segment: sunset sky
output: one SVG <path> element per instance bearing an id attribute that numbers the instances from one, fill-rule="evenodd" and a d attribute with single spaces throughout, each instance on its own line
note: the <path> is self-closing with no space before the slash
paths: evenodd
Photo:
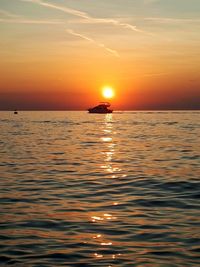
<path id="1" fill-rule="evenodd" d="M 102 101 L 101 88 L 108 85 L 115 89 L 115 97 L 111 102 L 116 109 L 200 109 L 200 0 L 61 0 L 0 0 L 0 109 L 85 109 Z"/>

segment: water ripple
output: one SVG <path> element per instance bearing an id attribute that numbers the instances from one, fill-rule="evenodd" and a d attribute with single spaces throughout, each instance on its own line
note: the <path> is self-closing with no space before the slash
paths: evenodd
<path id="1" fill-rule="evenodd" d="M 82 266 L 89 266 L 158 267 L 165 266 L 176 267 L 199 266 L 200 254 L 200 178 L 199 112 L 117 112 L 113 114 L 91 116 L 84 112 L 21 112 L 15 117 L 8 112 L 2 112 L 0 119 L 1 128 L 0 137 L 0 167 L 1 171 L 0 188 L 0 227 L 1 251 L 0 260 L 3 266 Z"/>

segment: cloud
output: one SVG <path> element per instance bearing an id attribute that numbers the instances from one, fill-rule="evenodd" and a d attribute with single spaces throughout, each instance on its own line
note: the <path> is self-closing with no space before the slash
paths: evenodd
<path id="1" fill-rule="evenodd" d="M 17 18 L 20 16 L 15 14 L 14 14 L 2 9 L 0 9 L 0 15 L 2 15 L 6 17 L 13 18 Z"/>
<path id="2" fill-rule="evenodd" d="M 200 19 L 196 19 L 184 18 L 174 18 L 158 17 L 146 17 L 148 18 L 144 18 L 144 20 L 157 22 L 160 23 L 200 23 Z"/>
<path id="3" fill-rule="evenodd" d="M 5 10 L 1 9 L 0 10 L 0 15 L 3 15 L 3 19 L 1 16 L 0 21 L 2 23 L 9 23 L 26 24 L 63 24 L 65 23 L 61 21 L 49 20 L 35 20 L 27 19 L 19 15 L 11 13 Z"/>
<path id="4" fill-rule="evenodd" d="M 140 76 L 143 77 L 150 77 L 159 76 L 163 76 L 171 74 L 170 72 L 162 72 L 160 73 L 147 73 Z"/>
<path id="5" fill-rule="evenodd" d="M 152 4 L 160 1 L 161 0 L 144 0 L 144 4 Z"/>
<path id="6" fill-rule="evenodd" d="M 68 29 L 66 30 L 68 33 L 81 38 L 90 42 L 94 42 L 94 40 L 86 36 L 79 33 L 72 31 L 74 30 Z"/>
<path id="7" fill-rule="evenodd" d="M 65 22 L 52 20 L 35 20 L 27 19 L 15 14 L 8 12 L 5 10 L 0 9 L 0 16 L 1 14 L 6 17 L 8 18 L 0 18 L 0 23 L 8 23 L 27 24 L 65 24 Z M 69 29 L 66 31 L 70 34 L 78 37 L 88 41 L 98 46 L 103 48 L 114 56 L 119 57 L 119 56 L 118 52 L 106 46 L 105 44 L 96 42 L 95 40 L 84 35 L 73 31 L 74 30 Z M 72 12 L 72 13 L 85 18 L 88 18 L 86 14 L 82 12 L 77 11 L 66 8 L 64 8 L 65 12 Z M 22 0 L 20 1 L 30 2 L 41 3 L 41 1 L 39 0 Z M 52 5 L 50 4 L 43 3 L 43 5 L 48 6 L 50 5 L 52 8 Z M 60 9 L 63 11 L 63 8 Z"/>
<path id="8" fill-rule="evenodd" d="M 64 24 L 64 23 L 59 21 L 45 20 L 32 20 L 20 18 L 18 19 L 12 19 L 0 18 L 0 22 L 3 23 L 9 23 L 24 24 L 53 24 L 51 25 L 56 24 Z"/>
<path id="9" fill-rule="evenodd" d="M 58 10 L 71 15 L 87 20 L 87 22 L 93 24 L 97 23 L 102 24 L 100 23 L 107 24 L 111 24 L 115 26 L 123 27 L 124 28 L 129 29 L 136 32 L 146 34 L 150 34 L 146 32 L 137 28 L 137 26 L 126 23 L 123 23 L 118 20 L 114 19 L 106 18 L 98 18 L 90 16 L 88 13 L 66 7 L 61 6 L 54 4 L 45 2 L 41 0 L 20 0 L 20 1 L 33 3 L 50 8 Z"/>
<path id="10" fill-rule="evenodd" d="M 93 39 L 87 36 L 73 31 L 74 30 L 69 29 L 65 30 L 70 34 L 78 37 L 85 40 L 98 46 L 103 48 L 110 53 L 116 57 L 119 57 L 119 55 L 117 51 L 107 47 L 106 45 L 105 47 L 105 44 L 97 42 Z"/>
<path id="11" fill-rule="evenodd" d="M 56 9 L 65 13 L 66 13 L 76 16 L 86 19 L 87 19 L 91 18 L 87 15 L 87 13 L 73 9 L 65 7 L 60 6 L 50 3 L 45 2 L 41 0 L 19 0 L 23 2 L 28 2 L 38 4 L 42 6 L 48 7 L 54 9 Z"/>

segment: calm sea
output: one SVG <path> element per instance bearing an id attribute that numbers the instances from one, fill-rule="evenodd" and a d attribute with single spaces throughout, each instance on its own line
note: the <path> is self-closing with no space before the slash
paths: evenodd
<path id="1" fill-rule="evenodd" d="M 10 112 L 0 112 L 0 258 L 2 266 L 75 266 L 94 266 L 153 267 L 164 266 L 173 267 L 200 266 L 200 112 L 118 112 L 106 115 L 89 114 L 85 112 L 19 112 L 18 116 Z"/>

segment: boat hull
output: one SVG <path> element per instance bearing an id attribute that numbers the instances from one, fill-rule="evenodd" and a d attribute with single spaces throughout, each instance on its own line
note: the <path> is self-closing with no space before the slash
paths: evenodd
<path id="1" fill-rule="evenodd" d="M 113 110 L 101 111 L 88 110 L 89 113 L 104 114 L 111 113 L 113 112 Z"/>

